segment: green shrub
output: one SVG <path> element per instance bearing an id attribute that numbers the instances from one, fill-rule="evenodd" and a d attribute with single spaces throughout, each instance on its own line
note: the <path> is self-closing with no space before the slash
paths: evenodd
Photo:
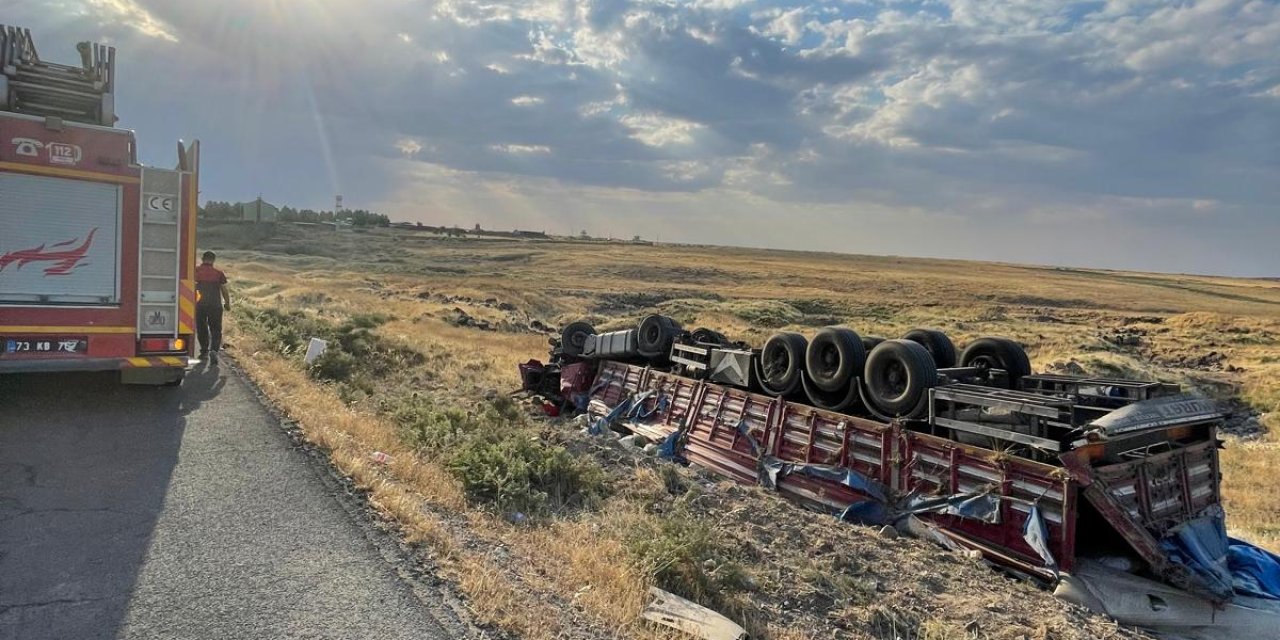
<path id="1" fill-rule="evenodd" d="M 730 551 L 721 544 L 710 525 L 681 507 L 672 512 L 656 518 L 646 520 L 630 532 L 624 542 L 637 568 L 652 578 L 657 586 L 692 600 L 712 605 L 720 604 L 731 592 L 741 590 L 746 582 L 742 568 L 730 558 Z"/>
<path id="2" fill-rule="evenodd" d="M 475 415 L 457 408 L 447 408 L 441 409 L 427 399 L 414 395 L 404 400 L 384 406 L 384 410 L 399 427 L 402 440 L 416 449 L 437 452 L 444 451 L 481 429 L 484 421 L 476 419 Z"/>
<path id="3" fill-rule="evenodd" d="M 356 357 L 342 350 L 330 348 L 314 360 L 309 369 L 311 376 L 316 379 L 337 382 L 346 382 L 351 380 L 358 367 Z"/>
<path id="4" fill-rule="evenodd" d="M 480 433 L 463 441 L 446 459 L 446 467 L 462 484 L 468 498 L 473 501 L 488 504 L 501 513 L 521 512 L 531 517 L 589 505 L 605 493 L 603 472 L 594 463 L 581 460 L 561 447 L 548 445 L 537 440 L 527 430 Z"/>

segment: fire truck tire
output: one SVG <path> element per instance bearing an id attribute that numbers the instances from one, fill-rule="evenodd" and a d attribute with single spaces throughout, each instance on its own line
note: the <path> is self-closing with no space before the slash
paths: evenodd
<path id="1" fill-rule="evenodd" d="M 862 336 L 861 339 L 865 352 L 868 354 L 878 345 L 886 340 L 885 338 L 878 336 Z"/>
<path id="2" fill-rule="evenodd" d="M 564 327 L 561 333 L 561 344 L 563 352 L 567 355 L 576 357 L 583 355 L 587 336 L 592 335 L 596 333 L 594 327 L 586 322 L 579 321 L 570 323 Z"/>
<path id="3" fill-rule="evenodd" d="M 656 314 L 652 314 L 642 319 L 637 327 L 637 339 L 640 355 L 652 358 L 667 355 L 670 351 L 672 343 L 681 330 L 680 325 L 668 317 Z"/>
<path id="4" fill-rule="evenodd" d="M 937 370 L 932 357 L 923 346 L 910 340 L 896 339 L 883 342 L 874 348 L 866 361 L 864 381 L 869 401 L 883 414 L 892 417 L 915 417 L 925 405 L 928 390 L 937 384 Z"/>
<path id="5" fill-rule="evenodd" d="M 917 328 L 907 332 L 902 338 L 921 344 L 929 352 L 933 359 L 937 368 L 942 369 L 955 367 L 957 360 L 957 352 L 953 342 L 943 333 L 937 330 Z"/>
<path id="6" fill-rule="evenodd" d="M 766 342 L 760 354 L 761 374 L 767 386 L 779 390 L 796 388 L 800 377 L 803 373 L 807 341 L 801 334 L 784 332 L 775 334 Z"/>
<path id="7" fill-rule="evenodd" d="M 852 380 L 865 366 L 866 354 L 862 340 L 855 331 L 846 327 L 826 327 L 818 332 L 808 344 L 805 355 L 805 368 L 811 383 L 822 391 L 833 392 L 848 388 Z"/>
<path id="8" fill-rule="evenodd" d="M 1029 359 L 1021 346 L 1012 340 L 998 337 L 983 337 L 967 345 L 961 356 L 960 363 L 962 367 L 977 367 L 1002 369 L 1008 373 L 1008 388 L 1012 389 L 1017 387 L 1020 378 L 1031 373 Z"/>

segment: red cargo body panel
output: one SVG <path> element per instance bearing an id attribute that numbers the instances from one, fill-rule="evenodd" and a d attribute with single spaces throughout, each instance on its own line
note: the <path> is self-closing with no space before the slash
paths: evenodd
<path id="1" fill-rule="evenodd" d="M 889 460 L 894 430 L 890 425 L 783 401 L 777 399 L 769 449 L 773 456 L 783 461 L 839 467 L 852 470 L 885 486 L 890 486 Z M 839 510 L 870 497 L 843 484 L 794 473 L 779 483 L 778 490 L 804 502 Z"/>
<path id="2" fill-rule="evenodd" d="M 567 395 L 588 391 L 595 373 L 593 363 L 589 362 L 580 362 L 564 366 L 561 370 L 560 383 L 560 394 Z"/>
<path id="3" fill-rule="evenodd" d="M 693 463 L 745 484 L 754 484 L 757 480 L 758 447 L 768 439 L 769 404 L 745 392 L 720 386 L 699 383 L 700 400 L 696 402 L 684 447 L 684 455 Z"/>
<path id="4" fill-rule="evenodd" d="M 685 428 L 684 455 L 692 463 L 744 484 L 757 484 L 761 455 L 770 455 L 784 462 L 832 466 L 851 470 L 901 492 L 946 495 L 990 491 L 1002 497 L 998 525 L 956 516 L 923 515 L 950 533 L 991 548 L 1020 565 L 1043 566 L 1044 562 L 1021 537 L 1032 504 L 1038 504 L 1049 535 L 1049 546 L 1059 569 L 1070 570 L 1074 564 L 1076 486 L 1064 469 L 905 430 L 893 425 L 819 409 L 737 389 L 614 362 L 601 362 L 593 398 L 609 407 L 646 390 L 654 393 L 643 407 L 650 409 L 661 396 L 671 399 L 667 411 L 626 426 L 657 439 Z M 870 497 L 839 482 L 793 472 L 778 483 L 778 491 L 803 503 L 837 511 Z"/>
<path id="5" fill-rule="evenodd" d="M 957 533 L 1001 548 L 1018 559 L 1034 565 L 1044 564 L 1040 557 L 1023 539 L 1022 533 L 1033 502 L 1038 505 L 1049 535 L 1049 546 L 1060 569 L 1068 570 L 1074 565 L 1074 497 L 1077 488 L 1061 468 L 962 444 L 942 438 L 913 432 L 903 432 L 901 442 L 900 488 L 930 496 L 990 492 L 1002 496 L 999 523 L 991 524 L 979 520 L 950 515 L 924 514 L 920 516 Z"/>

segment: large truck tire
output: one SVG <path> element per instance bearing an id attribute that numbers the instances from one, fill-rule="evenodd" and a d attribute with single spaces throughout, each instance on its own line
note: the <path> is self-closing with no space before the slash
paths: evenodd
<path id="1" fill-rule="evenodd" d="M 861 340 L 864 348 L 864 352 L 868 354 L 877 346 L 885 341 L 886 338 L 878 336 L 861 336 Z"/>
<path id="2" fill-rule="evenodd" d="M 1018 382 L 1022 377 L 1031 374 L 1029 359 L 1021 345 L 1010 339 L 999 337 L 983 337 L 966 346 L 961 355 L 960 362 L 961 366 L 1004 370 L 1008 374 L 1007 387 L 1012 390 L 1018 387 Z"/>
<path id="3" fill-rule="evenodd" d="M 563 328 L 561 334 L 561 347 L 565 355 L 579 357 L 583 355 L 587 337 L 596 333 L 594 327 L 587 322 L 579 321 L 570 323 Z"/>
<path id="4" fill-rule="evenodd" d="M 925 408 L 929 389 L 937 385 L 938 374 L 933 358 L 923 346 L 910 340 L 896 339 L 883 342 L 876 347 L 867 358 L 864 375 L 864 382 L 868 400 L 880 414 L 895 418 L 917 418 Z"/>
<path id="5" fill-rule="evenodd" d="M 957 351 L 952 341 L 941 331 L 930 329 L 917 328 L 907 332 L 902 338 L 921 344 L 928 351 L 939 369 L 951 368 L 955 366 L 957 361 Z"/>
<path id="6" fill-rule="evenodd" d="M 694 343 L 701 344 L 707 344 L 723 346 L 728 344 L 730 340 L 723 334 L 710 328 L 702 327 L 696 329 L 691 333 L 690 338 Z"/>
<path id="7" fill-rule="evenodd" d="M 848 388 L 852 381 L 865 366 L 866 355 L 862 340 L 855 331 L 846 327 L 826 327 L 818 332 L 809 342 L 805 354 L 805 368 L 810 380 L 818 389 L 828 392 L 835 392 Z"/>
<path id="8" fill-rule="evenodd" d="M 640 354 L 649 358 L 660 358 L 669 355 L 672 344 L 681 331 L 680 325 L 672 318 L 656 314 L 652 314 L 642 319 L 637 327 L 637 341 Z"/>
<path id="9" fill-rule="evenodd" d="M 761 350 L 760 357 L 762 382 L 765 387 L 777 394 L 793 393 L 799 386 L 800 378 L 804 372 L 804 364 L 807 342 L 803 336 L 796 333 L 785 332 L 772 335 Z"/>

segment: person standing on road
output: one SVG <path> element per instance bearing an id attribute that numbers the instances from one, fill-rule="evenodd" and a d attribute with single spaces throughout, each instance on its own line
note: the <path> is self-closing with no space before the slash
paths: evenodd
<path id="1" fill-rule="evenodd" d="M 210 362 L 217 363 L 222 340 L 222 318 L 224 309 L 229 311 L 231 304 L 225 273 L 213 266 L 217 256 L 211 251 L 206 251 L 202 256 L 202 263 L 195 270 L 197 301 L 195 317 L 201 360 L 208 358 Z"/>

